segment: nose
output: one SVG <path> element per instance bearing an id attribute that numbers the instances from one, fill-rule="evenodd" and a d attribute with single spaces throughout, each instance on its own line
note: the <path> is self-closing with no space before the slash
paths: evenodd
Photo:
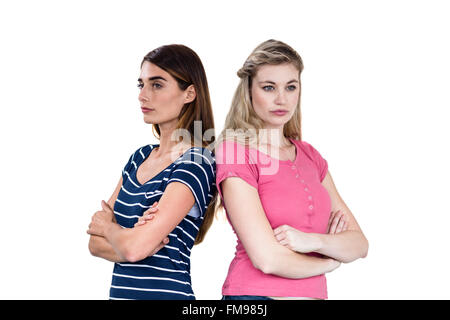
<path id="1" fill-rule="evenodd" d="M 143 89 L 145 88 L 141 89 L 139 94 L 138 97 L 139 102 L 144 103 L 148 101 L 149 100 L 148 96 L 146 92 L 147 91 Z"/>
<path id="2" fill-rule="evenodd" d="M 286 98 L 284 90 L 279 90 L 277 93 L 276 97 L 275 102 L 277 105 L 284 105 L 286 102 Z"/>

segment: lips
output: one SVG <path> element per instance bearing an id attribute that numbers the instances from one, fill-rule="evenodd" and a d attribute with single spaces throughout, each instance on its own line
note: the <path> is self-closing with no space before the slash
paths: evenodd
<path id="1" fill-rule="evenodd" d="M 143 113 L 147 113 L 155 110 L 150 108 L 141 107 L 141 109 Z"/>
<path id="2" fill-rule="evenodd" d="M 272 113 L 279 116 L 282 116 L 288 113 L 288 111 L 283 109 L 276 109 L 278 110 L 269 111 Z"/>

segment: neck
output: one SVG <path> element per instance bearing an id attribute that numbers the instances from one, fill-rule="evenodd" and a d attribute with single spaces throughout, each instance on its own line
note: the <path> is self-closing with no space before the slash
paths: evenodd
<path id="1" fill-rule="evenodd" d="M 273 128 L 260 130 L 259 136 L 260 142 L 260 143 L 264 143 L 269 144 L 275 147 L 281 148 L 283 147 L 290 146 L 291 144 L 289 140 L 285 137 L 283 131 L 283 127 L 279 128 Z"/>
<path id="2" fill-rule="evenodd" d="M 159 136 L 159 146 L 157 151 L 157 155 L 164 155 L 170 153 L 178 153 L 181 149 L 183 153 L 185 149 L 188 145 L 183 141 L 179 142 L 173 139 L 172 136 L 176 128 L 177 122 L 169 123 L 159 124 L 160 135 Z M 180 148 L 180 150 L 177 149 Z"/>

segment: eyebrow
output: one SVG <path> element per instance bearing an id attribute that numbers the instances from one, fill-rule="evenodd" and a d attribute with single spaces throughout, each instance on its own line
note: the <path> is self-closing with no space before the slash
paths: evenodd
<path id="1" fill-rule="evenodd" d="M 266 81 L 260 81 L 257 83 L 263 83 L 276 84 L 275 82 L 268 80 Z M 288 84 L 296 82 L 298 83 L 300 81 L 293 79 L 288 82 L 286 83 Z"/>
<path id="2" fill-rule="evenodd" d="M 148 78 L 149 81 L 160 80 L 167 81 L 166 79 L 161 76 L 156 76 Z M 141 82 L 142 82 L 142 78 L 138 78 L 138 81 Z"/>

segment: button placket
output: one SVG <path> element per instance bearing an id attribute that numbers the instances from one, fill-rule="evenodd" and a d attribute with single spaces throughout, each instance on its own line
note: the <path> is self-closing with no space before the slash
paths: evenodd
<path id="1" fill-rule="evenodd" d="M 300 173 L 296 165 L 294 164 L 296 163 L 292 163 L 291 165 L 291 169 L 295 171 L 296 171 L 295 173 L 295 177 L 297 180 L 300 176 Z"/>
<path id="2" fill-rule="evenodd" d="M 312 218 L 314 214 L 314 208 L 315 210 L 314 204 L 313 197 L 310 193 L 311 191 L 309 187 L 306 183 L 304 179 L 302 179 L 301 182 L 304 186 L 304 188 L 303 190 L 308 194 L 307 197 L 308 201 L 307 206 L 307 212 L 306 216 L 308 217 L 308 223 L 311 224 L 312 222 Z"/>

